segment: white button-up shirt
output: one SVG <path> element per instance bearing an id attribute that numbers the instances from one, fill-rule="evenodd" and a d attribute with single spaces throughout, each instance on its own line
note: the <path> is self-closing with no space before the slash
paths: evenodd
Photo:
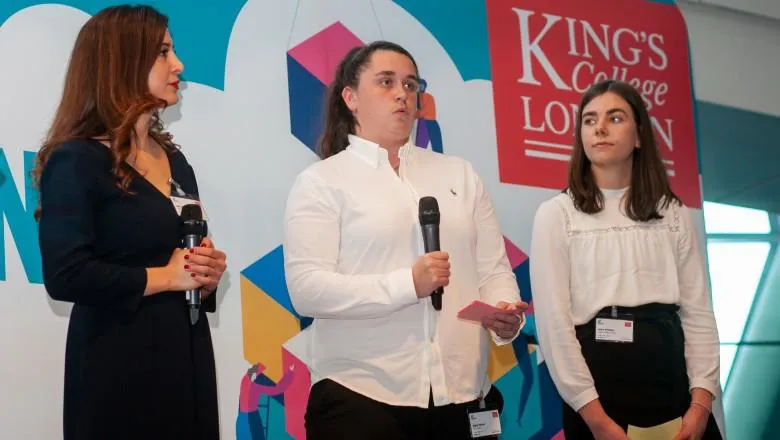
<path id="1" fill-rule="evenodd" d="M 561 194 L 543 203 L 537 211 L 533 229 L 530 269 L 537 330 L 541 350 L 558 391 L 566 402 L 576 410 L 598 397 L 592 376 L 584 360 L 574 327 L 588 322 L 603 308 L 613 305 L 631 307 L 655 302 L 678 305 L 685 342 L 684 351 L 691 388 L 700 387 L 717 396 L 719 385 L 719 339 L 710 299 L 705 266 L 697 233 L 688 208 L 674 204 L 659 213 L 665 218 L 646 222 L 633 221 L 625 215 L 620 205 L 625 190 L 604 190 L 605 208 L 593 216 L 577 211 L 569 195 Z"/>
<path id="2" fill-rule="evenodd" d="M 502 233 L 490 198 L 470 164 L 462 159 L 425 150 L 408 143 L 399 150 L 400 166 L 398 174 L 391 168 L 387 151 L 372 142 L 350 135 L 347 150 L 312 165 L 299 174 L 289 194 L 285 216 L 284 246 L 285 274 L 292 303 L 299 314 L 315 318 L 311 326 L 310 354 L 312 383 L 327 378 L 372 399 L 392 405 L 427 407 L 431 391 L 435 405 L 472 401 L 491 388 L 486 372 L 490 346 L 487 332 L 478 323 L 457 319 L 457 312 L 476 299 L 494 305 L 501 301 L 512 303 L 520 300 L 518 285 L 507 258 Z M 436 197 L 441 213 L 440 234 L 441 250 L 449 253 L 451 268 L 450 284 L 444 288 L 441 312 L 433 309 L 430 298 L 417 299 L 411 269 L 424 250 L 418 215 L 418 200 L 426 195 Z M 497 344 L 511 343 L 490 332 Z"/>

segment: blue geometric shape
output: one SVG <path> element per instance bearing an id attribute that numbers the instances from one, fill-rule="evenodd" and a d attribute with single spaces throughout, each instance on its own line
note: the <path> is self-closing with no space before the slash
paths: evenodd
<path id="1" fill-rule="evenodd" d="M 536 353 L 527 353 L 526 347 L 526 353 L 519 356 L 523 363 L 532 367 L 530 369 L 519 365 L 511 369 L 494 383 L 501 391 L 504 397 L 504 408 L 501 418 L 503 437 L 510 439 L 527 439 L 542 429 L 541 400 L 540 401 L 538 380 L 536 379 L 537 371 L 535 367 L 536 359 Z"/>
<path id="2" fill-rule="evenodd" d="M 496 384 L 504 396 L 505 404 L 501 419 L 503 437 L 509 439 L 521 439 L 548 440 L 562 429 L 561 413 L 562 413 L 561 401 L 551 380 L 545 364 L 537 365 L 537 352 L 531 353 L 521 356 L 522 362 L 501 377 Z"/>
<path id="3" fill-rule="evenodd" d="M 249 425 L 250 423 L 250 418 L 249 414 L 239 411 L 236 419 L 235 426 L 236 440 L 253 440 L 252 437 Z"/>
<path id="4" fill-rule="evenodd" d="M 198 2 L 196 8 L 190 0 L 140 0 L 132 3 L 148 4 L 158 9 L 170 18 L 169 28 L 175 42 L 177 54 L 185 66 L 187 80 L 210 86 L 222 90 L 224 86 L 224 70 L 229 39 L 236 19 L 247 0 L 223 0 L 219 2 Z M 0 5 L 0 26 L 11 16 L 19 11 L 32 6 L 47 4 L 59 4 L 76 8 L 92 15 L 107 7 L 128 3 L 124 0 L 1 0 Z"/>
<path id="5" fill-rule="evenodd" d="M 421 120 L 419 125 L 424 125 L 426 128 L 426 134 L 430 140 L 431 146 L 431 150 L 438 153 L 443 153 L 443 144 L 441 132 L 438 121 L 434 120 Z"/>
<path id="6" fill-rule="evenodd" d="M 286 425 L 285 421 L 284 406 L 274 399 L 269 399 L 263 402 L 256 412 L 251 413 L 238 412 L 235 425 L 236 440 L 262 440 L 293 439 L 285 430 Z M 252 433 L 251 424 L 256 424 L 255 430 L 256 436 L 253 437 Z M 261 398 L 267 399 L 267 395 Z"/>
<path id="7" fill-rule="evenodd" d="M 323 128 L 323 114 L 327 90 L 327 86 L 322 83 L 293 57 L 287 54 L 289 102 L 291 131 L 294 136 L 315 153 L 318 140 Z"/>
<path id="8" fill-rule="evenodd" d="M 538 345 L 537 336 L 537 329 L 535 323 L 535 314 L 526 314 L 526 322 L 521 331 L 521 334 L 526 336 L 526 343 Z M 519 338 L 515 340 L 517 342 Z M 517 346 L 516 349 L 517 352 Z"/>
<path id="9" fill-rule="evenodd" d="M 285 411 L 283 406 L 277 401 L 272 398 L 269 402 L 270 409 L 269 410 L 269 419 L 265 422 L 268 423 L 269 431 L 268 440 L 293 440 L 293 437 L 286 432 Z"/>
<path id="10" fill-rule="evenodd" d="M 453 61 L 464 81 L 475 79 L 491 80 L 487 24 L 487 18 L 485 0 L 477 1 L 425 0 L 393 0 L 400 6 L 413 16 L 435 37 Z"/>
<path id="11" fill-rule="evenodd" d="M 552 380 L 545 362 L 537 367 L 541 398 L 542 428 L 536 435 L 532 436 L 529 440 L 548 440 L 562 429 L 562 401 Z"/>
<path id="12" fill-rule="evenodd" d="M 418 123 L 415 138 L 415 146 L 422 148 L 427 148 L 428 144 L 430 140 L 427 127 L 426 121 L 423 119 L 418 119 Z"/>
<path id="13" fill-rule="evenodd" d="M 309 317 L 303 317 L 297 313 L 292 305 L 286 283 L 284 268 L 284 262 L 283 247 L 280 245 L 241 271 L 241 274 L 263 291 L 298 319 L 300 320 L 301 330 L 305 329 L 312 323 L 313 319 Z"/>
<path id="14" fill-rule="evenodd" d="M 521 299 L 525 302 L 531 302 L 533 297 L 531 290 L 530 275 L 530 257 L 513 269 L 520 291 Z"/>

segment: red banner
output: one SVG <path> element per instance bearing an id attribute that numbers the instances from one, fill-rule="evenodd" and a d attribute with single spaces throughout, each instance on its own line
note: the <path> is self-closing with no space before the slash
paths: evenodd
<path id="1" fill-rule="evenodd" d="M 641 0 L 601 0 L 584 2 L 580 0 L 489 0 L 487 9 L 500 179 L 505 183 L 560 189 L 566 186 L 566 172 L 572 149 L 577 109 L 581 95 L 591 84 L 608 78 L 622 80 L 631 84 L 639 91 L 649 110 L 659 149 L 666 165 L 672 187 L 686 205 L 697 208 L 702 205 L 697 158 L 687 33 L 683 19 L 677 7 Z"/>

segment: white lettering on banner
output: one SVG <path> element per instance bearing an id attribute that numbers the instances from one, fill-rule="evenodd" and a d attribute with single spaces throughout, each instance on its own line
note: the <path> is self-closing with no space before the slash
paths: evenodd
<path id="1" fill-rule="evenodd" d="M 591 85 L 609 79 L 620 80 L 633 86 L 649 113 L 650 121 L 645 128 L 653 131 L 673 189 L 689 207 L 701 207 L 701 197 L 689 55 L 685 22 L 678 8 L 643 0 L 598 1 L 609 7 L 602 11 L 591 3 L 574 0 L 494 0 L 486 3 L 490 54 L 490 62 L 500 180 L 504 183 L 552 189 L 558 189 L 566 185 L 567 163 L 570 159 L 581 97 Z"/>
<path id="2" fill-rule="evenodd" d="M 634 42 L 638 42 L 641 38 L 642 40 L 646 39 L 646 35 L 644 32 L 638 33 L 630 29 L 624 28 L 620 28 L 614 33 L 613 40 L 613 45 L 617 59 L 627 65 L 635 65 L 640 61 L 641 51 L 640 49 L 633 47 L 628 49 L 632 55 L 632 59 L 628 60 L 620 49 L 619 39 L 622 34 L 627 33 L 631 35 L 634 39 Z"/>
<path id="3" fill-rule="evenodd" d="M 661 64 L 655 64 L 651 58 L 649 61 L 649 66 L 654 69 L 661 71 L 666 69 L 668 65 L 668 58 L 666 54 L 654 41 L 659 40 L 662 45 L 663 43 L 663 36 L 659 34 L 652 34 L 648 40 L 648 45 L 651 51 L 658 55 L 661 61 Z"/>
<path id="4" fill-rule="evenodd" d="M 571 131 L 576 124 L 576 115 L 578 108 L 577 104 L 570 103 L 567 110 L 566 104 L 559 101 L 550 101 L 546 104 L 544 114 L 544 120 L 537 125 L 533 126 L 531 104 L 532 98 L 524 96 L 520 98 L 523 102 L 524 126 L 526 130 L 544 133 L 550 131 L 555 134 L 562 135 Z"/>
<path id="5" fill-rule="evenodd" d="M 549 60 L 541 49 L 540 44 L 541 40 L 545 35 L 557 22 L 561 20 L 561 17 L 547 14 L 543 14 L 546 20 L 545 26 L 533 40 L 530 39 L 529 18 L 535 12 L 512 8 L 517 13 L 520 23 L 521 55 L 523 76 L 517 81 L 522 83 L 534 85 L 542 85 L 533 75 L 532 62 L 532 56 L 533 54 L 557 89 L 570 90 L 556 71 Z"/>
<path id="6" fill-rule="evenodd" d="M 516 7 L 512 9 L 517 16 L 519 27 L 521 72 L 516 82 L 539 87 L 550 83 L 558 90 L 584 93 L 590 85 L 608 79 L 614 79 L 629 83 L 638 91 L 649 111 L 665 106 L 669 89 L 668 83 L 657 79 L 643 78 L 630 69 L 644 62 L 655 71 L 662 71 L 668 67 L 668 58 L 663 48 L 664 40 L 663 35 L 625 27 L 612 28 L 607 24 L 594 24 L 586 20 L 545 13 L 540 14 L 544 20 L 540 28 L 531 26 L 531 21 L 536 12 Z M 535 114 L 542 110 L 539 105 L 532 105 L 533 96 L 522 96 L 523 128 L 526 132 L 545 133 L 570 138 L 576 126 L 577 104 L 551 100 L 544 104 L 543 114 Z M 545 50 L 545 41 L 549 40 L 548 46 L 560 43 L 560 34 L 552 35 L 564 28 L 569 56 L 579 58 L 568 77 L 555 67 Z M 651 125 L 657 132 L 662 146 L 669 151 L 674 151 L 672 131 L 673 119 L 651 116 Z M 523 144 L 549 148 L 572 150 L 569 146 L 540 139 L 526 139 Z M 530 151 L 525 154 L 553 160 L 569 160 L 565 154 L 539 151 Z M 609 67 L 598 68 L 596 58 L 610 63 Z M 674 161 L 668 160 L 666 165 L 671 165 Z"/>
<path id="7" fill-rule="evenodd" d="M 629 44 L 646 43 L 653 54 L 658 56 L 659 61 L 654 61 L 652 57 L 648 58 L 648 65 L 655 70 L 664 70 L 668 65 L 667 55 L 658 43 L 663 44 L 663 36 L 659 34 L 648 34 L 643 31 L 637 31 L 627 28 L 618 28 L 609 36 L 609 26 L 605 24 L 599 26 L 602 31 L 600 35 L 594 30 L 593 25 L 587 21 L 566 17 L 567 31 L 569 46 L 568 54 L 587 59 L 593 58 L 590 48 L 593 44 L 605 61 L 611 61 L 613 55 L 623 66 L 613 65 L 610 73 L 603 71 L 596 73 L 594 64 L 587 61 L 582 61 L 576 64 L 571 75 L 571 85 L 567 84 L 563 78 L 555 68 L 541 46 L 542 40 L 563 17 L 549 14 L 541 14 L 546 19 L 543 28 L 533 37 L 530 32 L 530 18 L 536 13 L 518 8 L 512 8 L 519 18 L 522 76 L 517 79 L 519 83 L 534 85 L 544 84 L 534 75 L 533 60 L 537 61 L 555 87 L 561 90 L 573 90 L 583 93 L 589 85 L 609 78 L 628 82 L 640 91 L 650 110 L 655 105 L 662 105 L 666 102 L 659 97 L 668 91 L 668 84 L 653 80 L 643 80 L 637 77 L 631 78 L 627 66 L 634 66 L 640 63 L 643 50 Z M 589 84 L 579 83 L 578 78 L 582 68 L 587 66 L 592 76 Z M 581 25 L 583 53 L 578 51 L 576 26 L 577 22 Z M 621 45 L 625 40 L 628 45 Z"/>

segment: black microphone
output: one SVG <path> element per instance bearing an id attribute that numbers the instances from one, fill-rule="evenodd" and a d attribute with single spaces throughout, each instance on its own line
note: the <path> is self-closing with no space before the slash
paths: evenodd
<path id="1" fill-rule="evenodd" d="M 193 204 L 187 204 L 182 207 L 181 214 L 181 234 L 182 246 L 188 249 L 198 247 L 207 233 L 207 224 L 202 218 L 202 211 L 199 205 Z M 191 325 L 195 325 L 199 318 L 199 311 L 201 303 L 201 295 L 200 288 L 185 290 L 185 296 L 188 307 Z"/>
<path id="2" fill-rule="evenodd" d="M 440 221 L 440 215 L 438 203 L 435 197 L 427 196 L 419 199 L 419 221 L 421 226 L 425 252 L 427 253 L 436 251 L 440 251 L 439 227 Z M 442 305 L 442 301 L 443 287 L 439 287 L 430 295 L 434 309 L 440 312 Z"/>

